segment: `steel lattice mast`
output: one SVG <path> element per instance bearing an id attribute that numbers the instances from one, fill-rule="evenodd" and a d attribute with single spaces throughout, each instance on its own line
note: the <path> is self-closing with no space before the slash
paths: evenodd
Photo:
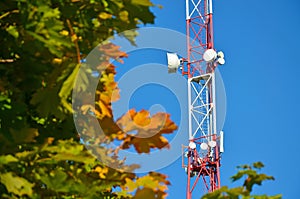
<path id="1" fill-rule="evenodd" d="M 224 56 L 222 52 L 216 53 L 214 48 L 212 0 L 186 0 L 186 15 L 187 37 L 187 58 L 183 60 L 182 75 L 187 75 L 188 79 L 188 98 L 189 108 L 188 112 L 189 126 L 189 146 L 185 146 L 183 161 L 183 165 L 187 173 L 187 199 L 191 199 L 193 191 L 199 187 L 196 185 L 202 182 L 205 188 L 204 192 L 212 192 L 220 187 L 220 155 L 223 151 L 223 133 L 217 131 L 217 119 L 216 115 L 217 109 L 216 105 L 215 70 L 218 64 L 224 64 Z"/>

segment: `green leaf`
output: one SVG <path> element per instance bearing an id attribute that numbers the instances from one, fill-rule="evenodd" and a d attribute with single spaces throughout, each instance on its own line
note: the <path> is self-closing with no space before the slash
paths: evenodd
<path id="1" fill-rule="evenodd" d="M 67 102 L 68 97 L 71 95 L 71 92 L 74 86 L 75 81 L 77 77 L 78 72 L 80 68 L 80 64 L 77 64 L 74 69 L 73 71 L 69 76 L 64 82 L 59 92 L 59 97 L 61 98 L 61 102 L 65 108 L 71 112 L 73 112 L 73 110 L 71 104 Z"/>
<path id="2" fill-rule="evenodd" d="M 91 164 L 95 162 L 95 158 L 90 157 L 86 154 L 80 155 L 76 155 L 69 153 L 60 153 L 53 156 L 50 157 L 52 158 L 47 158 L 38 160 L 39 163 L 43 163 L 50 164 L 56 163 L 60 161 L 73 161 L 87 164 Z"/>
<path id="3" fill-rule="evenodd" d="M 153 5 L 149 0 L 124 0 L 72 0 L 68 1 L 56 0 L 34 1 L 18 0 L 7 3 L 1 3 L 3 10 L 0 27 L 4 32 L 4 37 L 0 37 L 0 42 L 4 47 L 1 55 L 4 60 L 12 60 L 0 66 L 0 115 L 0 141 L 1 155 L 11 153 L 6 156 L 0 156 L 1 170 L 0 198 L 111 198 L 121 198 L 113 191 L 120 190 L 126 183 L 126 178 L 132 179 L 135 184 L 138 178 L 133 174 L 109 170 L 101 180 L 100 173 L 94 172 L 96 165 L 103 167 L 104 163 L 112 164 L 131 171 L 135 169 L 137 165 L 125 165 L 124 161 L 118 159 L 117 151 L 109 150 L 105 147 L 120 131 L 113 118 L 109 118 L 109 123 L 104 119 L 98 122 L 105 123 L 105 132 L 109 135 L 116 134 L 106 139 L 97 137 L 99 133 L 95 129 L 92 140 L 99 147 L 93 151 L 102 160 L 101 165 L 85 148 L 80 142 L 73 121 L 71 110 L 71 94 L 74 82 L 78 84 L 76 88 L 80 95 L 84 92 L 93 97 L 95 96 L 88 86 L 90 82 L 94 80 L 87 66 L 83 66 L 83 72 L 78 75 L 79 67 L 77 53 L 81 53 L 81 59 L 100 43 L 116 33 L 136 28 L 141 22 L 146 23 L 154 22 L 154 16 L 148 7 Z M 120 54 L 119 50 L 108 48 L 109 54 L 105 54 L 101 57 L 97 57 L 97 69 L 103 69 L 114 78 L 116 67 L 110 64 L 110 60 L 124 57 L 125 53 Z M 166 189 L 165 177 L 156 177 L 152 176 L 139 181 L 140 186 L 147 186 L 154 191 L 156 198 L 162 198 L 162 190 Z M 110 98 L 110 94 L 117 85 L 113 82 L 99 82 L 97 89 L 103 99 Z M 123 35 L 133 43 L 136 35 L 133 31 Z M 133 193 L 125 196 L 131 199 L 138 189 L 144 187 L 136 187 Z M 15 175 L 4 175 L 8 171 L 15 171 Z M 7 189 L 3 181 L 9 182 L 11 187 Z M 81 130 L 86 131 L 86 122 Z M 90 130 L 83 133 L 88 137 Z M 145 190 L 138 193 L 145 196 Z M 20 188 L 18 184 L 23 184 L 25 188 Z M 110 108 L 111 104 L 107 102 L 106 106 Z M 94 144 L 83 139 L 88 144 Z M 25 182 L 33 183 L 27 186 Z"/>
<path id="4" fill-rule="evenodd" d="M 27 156 L 31 156 L 37 153 L 36 152 L 36 151 L 24 151 L 16 153 L 16 157 L 20 158 L 21 159 L 29 157 Z"/>
<path id="5" fill-rule="evenodd" d="M 7 187 L 8 192 L 12 193 L 18 196 L 22 196 L 26 195 L 30 197 L 33 193 L 33 189 L 34 185 L 35 184 L 31 183 L 24 178 L 17 176 L 13 173 L 11 172 L 7 172 L 9 173 L 0 174 L 0 182 L 5 185 L 6 189 Z"/>
<path id="6" fill-rule="evenodd" d="M 19 37 L 19 32 L 17 30 L 16 26 L 10 25 L 7 29 L 6 27 L 6 31 L 14 37 L 17 38 Z"/>
<path id="7" fill-rule="evenodd" d="M 18 159 L 13 156 L 9 154 L 10 155 L 6 155 L 0 156 L 0 164 L 4 164 L 2 165 L 7 164 L 13 162 L 18 162 Z"/>
<path id="8" fill-rule="evenodd" d="M 119 34 L 121 36 L 125 37 L 131 44 L 132 45 L 136 46 L 136 42 L 135 39 L 138 35 L 139 33 L 135 30 L 127 30 L 129 31 L 125 31 Z"/>
<path id="9" fill-rule="evenodd" d="M 30 102 L 33 105 L 37 106 L 36 110 L 40 115 L 42 117 L 47 117 L 53 115 L 59 118 L 61 118 L 65 117 L 61 111 L 60 108 L 60 100 L 58 94 L 57 88 L 52 89 L 48 88 L 44 88 L 36 92 L 33 96 Z"/>
<path id="10" fill-rule="evenodd" d="M 87 67 L 83 64 L 80 66 L 81 65 L 77 65 L 78 69 L 77 68 L 73 70 L 77 70 L 76 74 L 74 71 L 71 76 L 71 77 L 68 78 L 70 79 L 69 81 L 73 83 L 75 83 L 74 88 L 77 92 L 81 92 L 86 91 L 87 88 L 89 83 L 88 75 L 89 73 Z M 80 71 L 79 68 L 80 67 L 81 67 Z M 64 92 L 66 91 L 62 91 L 60 92 Z M 67 87 L 66 90 L 68 90 Z M 78 72 L 79 70 L 79 74 Z"/>
<path id="11" fill-rule="evenodd" d="M 65 172 L 62 171 L 57 169 L 50 172 L 49 175 L 47 175 L 44 173 L 42 173 L 41 177 L 41 181 L 47 185 L 47 188 L 52 190 L 56 192 L 66 192 L 69 190 L 69 186 L 71 186 L 66 183 L 66 180 L 68 176 Z M 45 171 L 39 170 L 43 172 Z"/>
<path id="12" fill-rule="evenodd" d="M 135 199 L 153 199 L 157 198 L 155 192 L 154 193 L 153 189 L 148 188 L 144 188 L 142 189 L 138 189 L 134 197 L 132 198 Z"/>
<path id="13" fill-rule="evenodd" d="M 4 94 L 0 93 L 0 102 L 5 101 L 10 102 L 11 101 L 9 97 L 6 95 L 2 95 Z"/>
<path id="14" fill-rule="evenodd" d="M 133 5 L 134 4 L 145 6 L 153 6 L 153 3 L 149 0 L 133 0 L 131 1 Z"/>
<path id="15" fill-rule="evenodd" d="M 11 134 L 14 139 L 15 143 L 25 143 L 34 142 L 36 137 L 39 135 L 38 130 L 34 128 L 23 128 L 21 129 L 10 129 Z"/>
<path id="16" fill-rule="evenodd" d="M 240 195 L 244 195 L 245 191 L 244 193 L 244 188 L 242 187 L 234 187 L 236 188 L 232 188 L 226 191 L 227 195 L 232 199 L 236 198 L 237 199 L 238 199 Z"/>
<path id="17" fill-rule="evenodd" d="M 58 8 L 52 9 L 51 9 L 47 6 L 43 6 L 45 7 L 38 7 L 40 8 L 39 11 L 43 12 L 43 18 L 59 18 L 60 16 L 60 12 Z"/>
<path id="18" fill-rule="evenodd" d="M 264 166 L 265 165 L 261 162 L 255 162 L 254 164 L 253 162 L 253 167 L 259 169 L 263 168 Z"/>

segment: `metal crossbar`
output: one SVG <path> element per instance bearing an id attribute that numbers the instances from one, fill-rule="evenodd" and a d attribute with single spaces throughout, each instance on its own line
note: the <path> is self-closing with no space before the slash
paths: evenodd
<path id="1" fill-rule="evenodd" d="M 196 10 L 197 12 L 201 18 L 204 24 L 205 22 L 205 21 L 199 9 L 198 8 L 202 0 L 198 0 L 198 1 L 196 4 L 194 0 L 191 0 L 191 1 L 194 6 L 193 10 L 192 11 L 191 13 L 190 11 L 189 18 L 191 18 L 195 12 Z"/>
<path id="2" fill-rule="evenodd" d="M 189 105 L 190 109 L 189 112 L 191 120 L 190 125 L 191 130 L 189 135 L 193 138 L 203 136 L 208 137 L 213 134 L 215 126 L 214 125 L 214 105 L 210 102 L 212 93 L 210 93 L 213 80 L 212 74 L 205 74 L 205 75 L 194 77 L 190 79 L 189 84 L 189 90 L 190 88 L 189 95 Z"/>

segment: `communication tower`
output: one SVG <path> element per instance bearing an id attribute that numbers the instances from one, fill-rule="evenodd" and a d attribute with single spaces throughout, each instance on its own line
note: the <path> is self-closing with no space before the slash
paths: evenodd
<path id="1" fill-rule="evenodd" d="M 183 146 L 183 158 L 182 163 L 187 175 L 187 191 L 186 198 L 191 199 L 193 193 L 198 187 L 197 185 L 202 182 L 204 189 L 204 193 L 213 191 L 220 188 L 220 154 L 224 152 L 223 143 L 223 132 L 217 130 L 216 82 L 215 70 L 217 66 L 225 64 L 224 55 L 221 51 L 217 52 L 214 46 L 213 19 L 213 0 L 186 0 L 186 21 L 187 43 L 187 58 L 178 58 L 176 53 L 167 53 L 169 72 L 177 72 L 177 68 L 180 66 L 183 75 L 188 77 L 188 113 L 189 127 L 188 131 L 189 137 L 189 146 Z"/>

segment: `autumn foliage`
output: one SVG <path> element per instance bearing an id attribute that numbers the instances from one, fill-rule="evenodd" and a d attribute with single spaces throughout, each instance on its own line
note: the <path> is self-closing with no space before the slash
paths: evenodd
<path id="1" fill-rule="evenodd" d="M 113 118 L 112 103 L 120 98 L 118 86 L 114 78 L 116 73 L 115 66 L 110 63 L 111 59 L 122 62 L 127 55 L 112 43 L 104 42 L 108 37 L 137 27 L 141 24 L 154 23 L 154 17 L 148 8 L 154 5 L 148 0 L 52 0 L 30 1 L 16 0 L 12 1 L 0 2 L 0 42 L 2 46 L 0 52 L 0 198 L 150 198 L 165 198 L 168 182 L 167 177 L 163 174 L 152 172 L 144 176 L 138 176 L 132 173 L 139 165 L 128 165 L 118 157 L 118 151 L 132 147 L 139 153 L 149 153 L 153 149 L 161 149 L 169 146 L 164 134 L 171 134 L 177 127 L 167 113 L 158 113 L 151 116 L 147 110 L 130 110 L 120 118 Z M 90 51 L 100 43 L 97 65 L 91 66 L 83 61 Z M 129 31 L 124 36 L 134 45 L 135 31 Z M 108 147 L 109 143 L 117 141 L 121 143 L 116 150 Z M 96 91 L 90 88 L 90 83 L 96 81 Z M 96 78 L 91 74 L 96 71 L 101 77 Z"/>

